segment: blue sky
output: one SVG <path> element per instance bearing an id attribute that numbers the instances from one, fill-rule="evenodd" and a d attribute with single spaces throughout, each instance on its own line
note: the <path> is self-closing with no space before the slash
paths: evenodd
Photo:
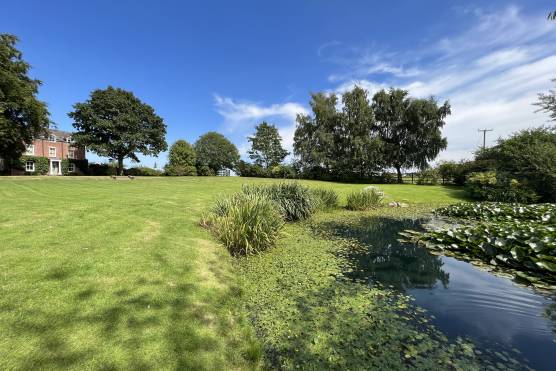
<path id="1" fill-rule="evenodd" d="M 291 149 L 296 114 L 307 112 L 309 91 L 324 91 L 340 93 L 358 83 L 372 93 L 381 88 L 392 86 L 405 88 L 418 97 L 432 95 L 452 103 L 453 111 L 445 129 L 449 144 L 440 159 L 469 158 L 481 139 L 477 128 L 492 128 L 488 143 L 517 129 L 546 124 L 547 116 L 533 111 L 536 94 L 554 86 L 550 79 L 556 78 L 556 22 L 546 21 L 547 12 L 556 8 L 554 1 L 476 1 L 327 1 L 323 0 L 291 1 L 33 1 L 19 0 L 3 4 L 0 31 L 17 34 L 25 58 L 33 67 L 31 75 L 43 81 L 39 97 L 48 103 L 52 118 L 60 129 L 71 130 L 71 121 L 67 116 L 73 104 L 87 99 L 91 90 L 111 85 L 133 91 L 142 100 L 153 106 L 168 126 L 168 143 L 183 138 L 193 143 L 205 131 L 216 130 L 229 137 L 244 155 L 248 147 L 246 138 L 258 122 L 266 120 L 279 126 L 286 148 Z M 142 157 L 142 164 L 163 166 L 167 157 L 164 152 L 158 159 Z"/>

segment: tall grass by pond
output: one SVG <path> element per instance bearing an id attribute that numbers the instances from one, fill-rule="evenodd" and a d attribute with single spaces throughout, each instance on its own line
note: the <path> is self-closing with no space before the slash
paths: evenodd
<path id="1" fill-rule="evenodd" d="M 232 255 L 247 255 L 261 252 L 271 247 L 275 244 L 281 229 L 284 223 L 281 215 L 271 200 L 259 194 L 237 193 L 217 201 L 210 212 L 202 217 L 201 224 L 209 229 L 228 249 Z"/>
<path id="2" fill-rule="evenodd" d="M 347 195 L 347 208 L 350 210 L 356 210 L 361 211 L 374 209 L 380 206 L 384 197 L 384 193 L 377 188 L 373 187 L 369 187 L 359 191 L 354 191 Z"/>
<path id="3" fill-rule="evenodd" d="M 286 221 L 294 221 L 307 219 L 313 214 L 317 206 L 316 200 L 308 187 L 304 186 L 297 182 L 284 182 L 282 183 L 276 183 L 268 185 L 244 185 L 242 189 L 243 193 L 248 194 L 256 194 L 267 198 L 275 203 Z"/>
<path id="4" fill-rule="evenodd" d="M 328 209 L 337 205 L 338 195 L 332 190 L 319 188 L 311 189 L 297 182 L 289 182 L 266 185 L 244 185 L 241 192 L 217 200 L 213 207 L 202 218 L 200 224 L 210 230 L 228 249 L 232 255 L 247 255 L 259 253 L 273 246 L 279 237 L 280 231 L 285 221 L 295 221 L 309 218 L 318 209 Z"/>
<path id="5" fill-rule="evenodd" d="M 337 193 L 333 190 L 329 188 L 324 188 L 320 187 L 318 188 L 312 188 L 311 191 L 315 200 L 317 206 L 315 207 L 319 210 L 331 210 L 338 207 L 339 203 L 339 198 Z"/>

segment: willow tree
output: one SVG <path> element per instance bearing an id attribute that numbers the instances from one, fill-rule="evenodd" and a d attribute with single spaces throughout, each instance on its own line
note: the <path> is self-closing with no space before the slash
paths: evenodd
<path id="1" fill-rule="evenodd" d="M 387 91 L 381 90 L 374 95 L 372 105 L 379 133 L 384 145 L 383 151 L 385 163 L 396 169 L 398 182 L 403 183 L 401 169 L 414 167 L 425 168 L 431 160 L 437 157 L 440 151 L 447 147 L 447 139 L 442 136 L 441 128 L 446 124 L 444 120 L 451 112 L 450 106 L 447 101 L 439 106 L 437 101 L 433 97 L 426 99 L 418 99 L 410 98 L 407 91 L 400 89 L 391 89 Z"/>

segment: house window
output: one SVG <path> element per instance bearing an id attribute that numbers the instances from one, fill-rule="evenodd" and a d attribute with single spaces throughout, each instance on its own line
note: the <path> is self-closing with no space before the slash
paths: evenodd
<path id="1" fill-rule="evenodd" d="M 26 150 L 26 155 L 34 155 L 34 145 L 27 145 Z"/>
<path id="2" fill-rule="evenodd" d="M 49 137 L 49 141 L 54 142 L 56 142 L 57 138 L 56 135 L 52 134 L 50 134 Z"/>
<path id="3" fill-rule="evenodd" d="M 75 154 L 76 150 L 72 148 L 71 147 L 68 151 L 68 158 L 73 159 L 77 158 L 75 157 L 76 153 Z"/>
<path id="4" fill-rule="evenodd" d="M 34 172 L 35 170 L 35 166 L 34 161 L 26 161 L 26 171 L 29 172 Z"/>
<path id="5" fill-rule="evenodd" d="M 72 138 L 73 137 L 69 136 L 65 138 L 65 140 L 67 143 L 71 143 L 72 142 Z"/>
<path id="6" fill-rule="evenodd" d="M 75 164 L 73 163 L 69 163 L 68 166 L 68 172 L 72 173 L 75 172 Z"/>
<path id="7" fill-rule="evenodd" d="M 49 147 L 49 157 L 56 157 L 56 147 Z"/>

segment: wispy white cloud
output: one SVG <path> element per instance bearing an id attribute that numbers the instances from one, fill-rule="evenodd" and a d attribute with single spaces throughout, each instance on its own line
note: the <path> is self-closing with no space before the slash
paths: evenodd
<path id="1" fill-rule="evenodd" d="M 493 144 L 497 138 L 506 136 L 512 132 L 525 128 L 545 124 L 548 116 L 535 112 L 534 102 L 538 93 L 548 90 L 552 85 L 550 80 L 556 77 L 556 23 L 546 22 L 546 14 L 528 15 L 523 13 L 516 7 L 511 6 L 496 12 L 486 12 L 478 8 L 466 8 L 465 15 L 471 18 L 469 27 L 452 36 L 430 41 L 426 46 L 416 45 L 415 50 L 393 51 L 380 51 L 374 46 L 370 51 L 335 41 L 323 44 L 317 51 L 318 57 L 333 63 L 338 71 L 328 76 L 328 81 L 334 84 L 327 91 L 340 94 L 357 85 L 368 90 L 371 96 L 377 91 L 392 86 L 405 88 L 415 97 L 435 96 L 442 100 L 449 99 L 452 105 L 452 114 L 448 119 L 444 132 L 449 142 L 448 150 L 441 153 L 440 159 L 452 159 L 471 158 L 473 153 L 481 143 L 482 138 L 476 130 L 482 128 L 492 128 L 486 144 Z M 287 150 L 292 150 L 296 114 L 309 112 L 304 104 L 293 102 L 267 105 L 215 95 L 215 107 L 223 118 L 223 130 L 235 139 L 244 154 L 248 148 L 246 138 L 260 121 L 265 120 L 277 124 Z"/>
<path id="2" fill-rule="evenodd" d="M 267 105 L 246 101 L 240 101 L 227 97 L 223 97 L 219 95 L 214 95 L 216 111 L 224 118 L 222 129 L 237 143 L 241 154 L 245 155 L 249 147 L 246 137 L 253 134 L 255 126 L 263 120 L 276 125 L 283 140 L 283 144 L 286 149 L 291 152 L 293 145 L 293 136 L 295 128 L 297 114 L 305 114 L 309 111 L 302 104 L 291 102 Z"/>
<path id="3" fill-rule="evenodd" d="M 413 67 L 420 73 L 403 75 L 394 70 L 385 78 L 374 79 L 363 72 L 337 80 L 338 75 L 332 75 L 334 81 L 339 82 L 334 91 L 340 93 L 349 89 L 356 84 L 373 92 L 386 86 L 398 86 L 409 90 L 413 96 L 424 97 L 433 95 L 443 99 L 449 99 L 452 105 L 452 114 L 447 120 L 445 131 L 449 143 L 448 150 L 442 153 L 440 159 L 470 158 L 480 143 L 479 128 L 494 128 L 489 139 L 490 145 L 498 138 L 520 129 L 545 124 L 547 116 L 536 112 L 532 104 L 536 99 L 537 93 L 547 90 L 552 84 L 550 80 L 556 77 L 556 28 L 553 22 L 547 22 L 544 14 L 533 16 L 522 14 L 517 7 L 509 7 L 498 12 L 485 13 L 480 8 L 468 13 L 475 18 L 470 27 L 457 35 L 432 42 L 428 48 L 421 48 L 401 54 L 395 54 L 394 60 L 410 71 Z M 353 65 L 355 72 L 362 63 L 358 59 Z M 413 66 L 412 60 L 428 61 Z M 402 59 L 408 55 L 412 56 L 406 60 Z M 389 60 L 381 61 L 388 65 Z"/>

